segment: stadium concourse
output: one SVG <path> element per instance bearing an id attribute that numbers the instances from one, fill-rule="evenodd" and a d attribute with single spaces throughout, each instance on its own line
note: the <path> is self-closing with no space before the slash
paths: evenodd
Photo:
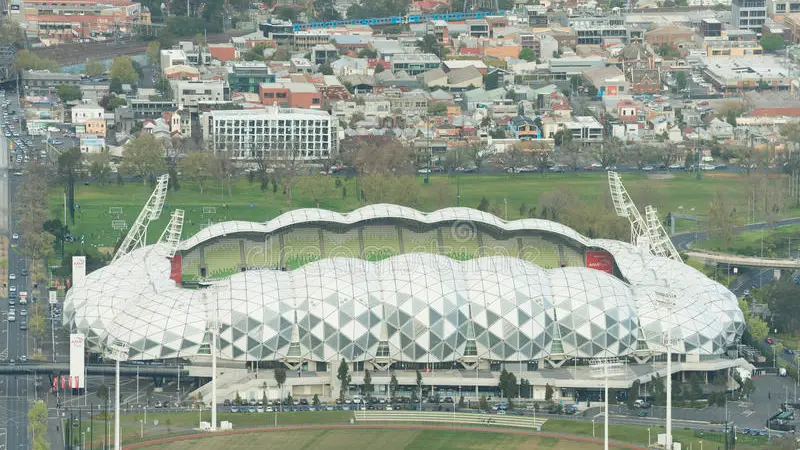
<path id="1" fill-rule="evenodd" d="M 90 274 L 68 292 L 64 309 L 64 322 L 85 336 L 89 351 L 99 351 L 110 344 L 126 346 L 129 360 L 181 359 L 196 363 L 189 372 L 207 376 L 213 323 L 219 326 L 218 358 L 226 363 L 228 378 L 220 377 L 219 397 L 278 395 L 272 375 L 253 380 L 235 374 L 235 368 L 284 366 L 290 369 L 286 387 L 295 398 L 318 396 L 324 399 L 338 396 L 337 368 L 342 358 L 351 365 L 353 393 L 363 381 L 364 369 L 370 369 L 377 394 L 387 392 L 391 373 L 396 375 L 402 391 L 416 385 L 415 370 L 423 371 L 426 390 L 433 387 L 442 395 L 496 394 L 499 372 L 504 368 L 531 382 L 534 397 L 543 398 L 546 384 L 556 387 L 556 396 L 596 397 L 604 383 L 591 369 L 596 358 L 615 358 L 627 364 L 610 383 L 613 388 L 628 388 L 636 379 L 647 383 L 655 373 L 665 374 L 665 334 L 672 323 L 674 372 L 700 372 L 708 379 L 726 375 L 730 367 L 748 364 L 728 356 L 744 332 L 744 317 L 732 292 L 680 261 L 652 254 L 648 248 L 612 240 L 590 239 L 559 223 L 536 219 L 507 221 L 470 208 L 450 208 L 428 213 L 381 203 L 343 214 L 317 209 L 296 209 L 265 223 L 231 221 L 213 224 L 186 240 L 176 239 L 172 251 L 165 242 L 139 247 Z M 663 298 L 671 298 L 672 308 L 665 308 Z"/>

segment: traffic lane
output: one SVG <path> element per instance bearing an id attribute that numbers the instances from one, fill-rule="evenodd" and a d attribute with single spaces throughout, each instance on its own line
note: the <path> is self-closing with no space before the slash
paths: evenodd
<path id="1" fill-rule="evenodd" d="M 686 232 L 673 235 L 671 239 L 676 248 L 683 250 L 688 250 L 690 245 L 691 244 L 698 240 L 705 240 L 709 237 L 708 233 L 702 232 Z M 762 222 L 760 223 L 755 223 L 736 228 L 737 232 L 747 231 L 751 231 L 770 228 L 767 223 Z M 792 218 L 781 220 L 775 222 L 775 227 L 780 227 L 792 225 L 800 223 L 800 218 Z"/>

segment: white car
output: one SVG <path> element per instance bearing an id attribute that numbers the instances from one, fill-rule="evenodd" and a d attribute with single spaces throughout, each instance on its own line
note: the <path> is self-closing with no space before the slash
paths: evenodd
<path id="1" fill-rule="evenodd" d="M 17 287 L 15 286 L 10 286 L 9 289 L 10 292 L 15 292 L 17 291 Z"/>
<path id="2" fill-rule="evenodd" d="M 12 274 L 9 274 L 9 280 L 16 280 L 16 275 L 14 273 L 10 273 Z"/>
<path id="3" fill-rule="evenodd" d="M 17 240 L 19 237 L 20 236 L 16 233 L 13 233 L 12 238 L 12 239 Z"/>

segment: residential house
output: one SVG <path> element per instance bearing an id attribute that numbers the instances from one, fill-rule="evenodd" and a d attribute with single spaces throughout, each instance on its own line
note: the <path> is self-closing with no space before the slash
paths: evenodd
<path id="1" fill-rule="evenodd" d="M 334 45 L 330 44 L 320 44 L 313 47 L 311 51 L 311 61 L 315 64 L 320 65 L 329 64 L 335 60 L 338 56 L 338 50 Z"/>
<path id="2" fill-rule="evenodd" d="M 621 95 L 628 95 L 630 91 L 630 85 L 624 73 L 618 68 L 614 66 L 603 67 L 586 69 L 582 73 L 584 78 L 593 86 L 597 89 L 599 95 L 603 97 L 615 97 Z"/>
<path id="3" fill-rule="evenodd" d="M 734 126 L 729 123 L 718 118 L 714 117 L 708 125 L 708 130 L 711 135 L 716 139 L 720 140 L 729 139 L 734 136 Z"/>
<path id="4" fill-rule="evenodd" d="M 508 131 L 515 139 L 519 140 L 542 139 L 542 132 L 533 119 L 527 116 L 513 116 L 509 121 L 507 127 Z"/>
<path id="5" fill-rule="evenodd" d="M 310 83 L 277 81 L 273 83 L 261 83 L 259 87 L 259 94 L 263 105 L 276 105 L 283 108 L 321 109 L 322 95 L 315 85 Z"/>

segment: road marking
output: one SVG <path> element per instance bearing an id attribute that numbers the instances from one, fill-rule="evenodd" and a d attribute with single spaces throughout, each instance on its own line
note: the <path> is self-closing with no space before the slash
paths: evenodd
<path id="1" fill-rule="evenodd" d="M 756 412 L 751 410 L 750 410 L 740 413 L 744 416 L 748 418 Z"/>

